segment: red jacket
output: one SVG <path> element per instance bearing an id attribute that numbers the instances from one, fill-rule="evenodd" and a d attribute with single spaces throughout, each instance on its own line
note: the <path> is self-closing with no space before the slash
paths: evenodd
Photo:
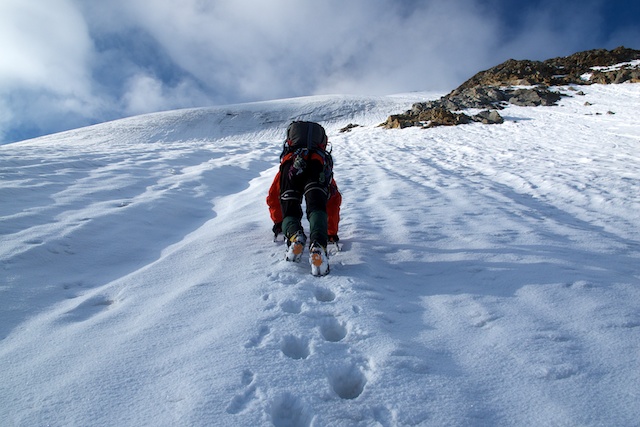
<path id="1" fill-rule="evenodd" d="M 334 236 L 338 235 L 339 222 L 340 218 L 340 209 L 342 198 L 334 179 L 332 178 L 330 185 L 330 196 L 327 203 L 328 225 L 327 235 Z M 274 223 L 281 223 L 283 219 L 280 201 L 280 172 L 278 171 L 269 190 L 266 200 L 271 218 Z"/>

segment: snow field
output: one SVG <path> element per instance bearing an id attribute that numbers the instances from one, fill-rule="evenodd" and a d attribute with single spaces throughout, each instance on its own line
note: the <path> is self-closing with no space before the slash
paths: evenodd
<path id="1" fill-rule="evenodd" d="M 584 87 L 585 97 L 567 89 L 559 107 L 510 107 L 502 112 L 507 121 L 500 126 L 469 125 L 452 128 L 385 130 L 375 127 L 389 115 L 406 109 L 427 94 L 380 98 L 320 97 L 146 115 L 0 147 L 0 367 L 0 417 L 10 425 L 271 425 L 282 426 L 527 425 L 636 426 L 640 344 L 638 211 L 640 86 L 626 85 Z M 340 234 L 345 250 L 332 256 L 330 276 L 313 278 L 306 263 L 284 263 L 284 243 L 272 241 L 265 197 L 277 167 L 280 143 L 292 118 L 316 119 L 327 127 L 334 151 L 336 178 L 344 198 Z M 336 131 L 350 122 L 362 125 L 347 134 Z"/>

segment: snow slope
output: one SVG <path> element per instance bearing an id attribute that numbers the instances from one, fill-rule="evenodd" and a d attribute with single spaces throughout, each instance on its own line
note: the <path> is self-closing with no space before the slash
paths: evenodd
<path id="1" fill-rule="evenodd" d="M 640 418 L 640 226 L 640 117 L 640 84 L 584 87 L 585 97 L 560 87 L 568 96 L 556 107 L 508 107 L 503 125 L 467 125 L 450 128 L 387 130 L 375 127 L 390 114 L 407 110 L 414 101 L 437 98 L 432 93 L 373 98 L 329 96 L 153 114 L 117 121 L 0 147 L 0 419 L 5 426 L 446 426 L 637 426 Z M 319 121 L 327 127 L 334 150 L 336 178 L 344 196 L 340 235 L 345 249 L 331 258 L 331 276 L 312 278 L 308 265 L 283 262 L 284 244 L 273 242 L 264 198 L 276 169 L 285 128 L 294 117 Z M 337 132 L 349 122 L 363 125 L 348 133 Z"/>

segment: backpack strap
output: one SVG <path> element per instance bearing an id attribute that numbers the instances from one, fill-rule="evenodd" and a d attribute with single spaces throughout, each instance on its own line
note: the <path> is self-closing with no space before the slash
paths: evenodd
<path id="1" fill-rule="evenodd" d="M 313 131 L 313 127 L 314 127 L 311 123 L 307 123 L 308 130 L 307 141 L 307 148 L 310 153 L 311 151 L 313 142 L 312 141 Z"/>

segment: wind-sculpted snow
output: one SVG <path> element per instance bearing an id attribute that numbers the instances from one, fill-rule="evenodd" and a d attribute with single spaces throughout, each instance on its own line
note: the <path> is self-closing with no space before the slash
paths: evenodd
<path id="1" fill-rule="evenodd" d="M 640 274 L 639 186 L 640 182 L 640 85 L 582 87 L 585 96 L 560 86 L 565 96 L 556 107 L 507 107 L 503 125 L 474 124 L 453 128 L 385 130 L 376 127 L 391 113 L 436 96 L 416 94 L 384 98 L 323 97 L 170 112 L 141 116 L 0 147 L 0 417 L 6 425 L 372 426 L 525 425 L 633 426 L 640 417 L 637 394 L 640 341 Z M 344 197 L 340 235 L 344 250 L 331 256 L 331 275 L 312 278 L 308 264 L 284 263 L 284 243 L 273 241 L 264 197 L 277 168 L 280 147 L 290 119 L 320 120 L 328 129 L 336 163 L 335 175 Z M 337 131 L 350 123 L 360 124 L 346 134 Z"/>

